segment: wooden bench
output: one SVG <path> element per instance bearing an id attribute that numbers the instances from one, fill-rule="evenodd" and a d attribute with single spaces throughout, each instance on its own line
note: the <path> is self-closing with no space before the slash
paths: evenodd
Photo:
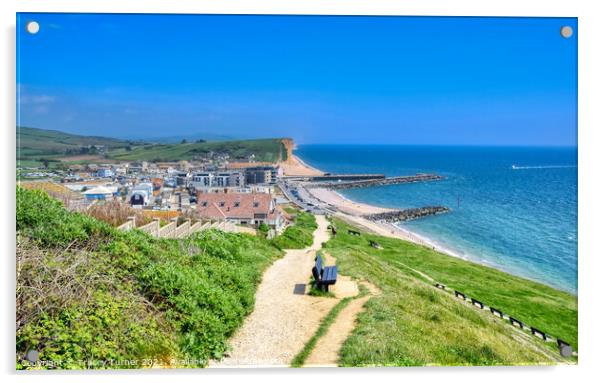
<path id="1" fill-rule="evenodd" d="M 462 299 L 462 300 L 466 300 L 466 295 L 456 290 L 454 292 L 456 297 Z"/>
<path id="2" fill-rule="evenodd" d="M 328 228 L 330 229 L 333 236 L 336 236 L 337 232 L 337 230 L 335 226 L 333 225 L 332 225 Z"/>
<path id="3" fill-rule="evenodd" d="M 502 311 L 492 307 L 490 307 L 490 310 L 492 314 L 499 317 L 500 318 L 504 318 L 504 315 Z"/>
<path id="4" fill-rule="evenodd" d="M 524 328 L 524 323 L 517 319 L 512 317 L 509 317 L 510 322 L 513 326 L 518 327 L 522 329 Z"/>
<path id="5" fill-rule="evenodd" d="M 531 331 L 532 335 L 533 335 L 540 338 L 544 340 L 544 341 L 548 339 L 547 335 L 542 331 L 536 328 L 532 327 L 531 326 Z"/>
<path id="6" fill-rule="evenodd" d="M 315 281 L 317 287 L 324 290 L 324 291 L 328 291 L 328 286 L 336 283 L 337 273 L 337 266 L 329 266 L 323 267 L 323 261 L 321 255 L 317 255 L 315 261 L 315 265 L 312 269 L 312 273 L 314 277 Z"/>
<path id="7" fill-rule="evenodd" d="M 481 302 L 473 298 L 471 298 L 471 303 L 475 306 L 481 308 L 479 309 L 484 309 L 484 304 Z"/>

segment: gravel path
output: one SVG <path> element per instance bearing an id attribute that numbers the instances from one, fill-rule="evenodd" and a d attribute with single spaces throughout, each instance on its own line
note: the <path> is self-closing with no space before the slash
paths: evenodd
<path id="1" fill-rule="evenodd" d="M 255 309 L 246 319 L 243 325 L 235 334 L 231 340 L 232 351 L 222 361 L 210 363 L 210 367 L 266 367 L 271 366 L 288 367 L 293 357 L 297 354 L 316 331 L 322 319 L 339 300 L 305 295 L 310 278 L 316 251 L 320 249 L 323 242 L 328 240 L 328 222 L 324 216 L 319 215 L 315 217 L 319 226 L 314 233 L 314 241 L 311 247 L 300 250 L 287 250 L 285 255 L 266 270 L 256 293 Z"/>

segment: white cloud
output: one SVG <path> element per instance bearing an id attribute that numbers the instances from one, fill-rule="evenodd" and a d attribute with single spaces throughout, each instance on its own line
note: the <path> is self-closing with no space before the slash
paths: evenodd
<path id="1" fill-rule="evenodd" d="M 33 112 L 36 114 L 47 114 L 49 110 L 47 106 L 45 105 L 38 105 L 33 108 Z"/>
<path id="2" fill-rule="evenodd" d="M 43 105 L 52 103 L 56 100 L 54 96 L 46 95 L 24 95 L 22 94 L 19 99 L 20 104 L 24 104 Z"/>

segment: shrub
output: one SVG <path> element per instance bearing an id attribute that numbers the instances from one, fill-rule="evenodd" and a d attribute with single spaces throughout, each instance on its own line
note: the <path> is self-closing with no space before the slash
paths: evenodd
<path id="1" fill-rule="evenodd" d="M 316 219 L 312 214 L 304 212 L 298 214 L 293 225 L 286 228 L 283 233 L 273 239 L 273 244 L 281 249 L 299 249 L 310 246 L 313 242 L 313 233 L 317 227 Z"/>
<path id="2" fill-rule="evenodd" d="M 253 310 L 255 290 L 264 269 L 282 253 L 263 238 L 214 230 L 203 231 L 185 239 L 157 239 L 137 230 L 121 232 L 91 217 L 66 211 L 60 204 L 41 192 L 23 190 L 17 188 L 17 234 L 22 248 L 18 254 L 17 297 L 17 368 L 29 368 L 19 361 L 31 347 L 40 351 L 41 360 L 50 360 L 61 363 L 60 368 L 114 368 L 143 366 L 90 365 L 80 362 L 85 359 L 112 360 L 126 360 L 186 358 L 194 362 L 187 367 L 204 367 L 211 358 L 219 359 L 227 349 L 227 339 L 241 324 L 244 317 Z"/>
<path id="3" fill-rule="evenodd" d="M 268 225 L 265 223 L 263 222 L 258 226 L 257 231 L 259 233 L 264 237 L 267 237 L 268 233 L 270 229 Z"/>
<path id="4" fill-rule="evenodd" d="M 121 225 L 127 221 L 131 217 L 135 217 L 136 226 L 142 226 L 152 221 L 152 217 L 145 215 L 142 210 L 135 209 L 117 200 L 111 200 L 113 201 L 108 201 L 101 205 L 95 205 L 90 207 L 86 212 L 86 214 L 98 220 L 109 224 L 116 227 Z"/>
<path id="5" fill-rule="evenodd" d="M 84 246 L 91 245 L 91 242 L 105 242 L 114 230 L 109 226 L 87 216 L 77 213 L 71 213 L 64 209 L 60 202 L 49 197 L 45 192 L 37 190 L 27 190 L 17 187 L 16 230 L 43 245 L 60 247 L 69 245 Z"/>
<path id="6" fill-rule="evenodd" d="M 17 243 L 17 345 L 17 363 L 30 348 L 40 352 L 40 360 L 49 361 L 57 368 L 109 368 L 107 364 L 120 360 L 164 359 L 169 355 L 177 353 L 172 328 L 159 313 L 140 296 L 135 293 L 130 282 L 120 279 L 116 274 L 111 272 L 112 266 L 105 257 L 99 257 L 86 251 L 42 250 L 26 239 L 20 238 Z M 126 365 L 121 367 L 136 367 Z"/>

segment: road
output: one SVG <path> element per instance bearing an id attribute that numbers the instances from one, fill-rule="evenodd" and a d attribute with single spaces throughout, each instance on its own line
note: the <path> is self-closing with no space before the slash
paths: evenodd
<path id="1" fill-rule="evenodd" d="M 335 211 L 309 194 L 305 188 L 297 183 L 286 181 L 281 181 L 277 184 L 287 199 L 288 199 L 303 210 L 311 212 L 314 214 L 333 214 Z"/>

